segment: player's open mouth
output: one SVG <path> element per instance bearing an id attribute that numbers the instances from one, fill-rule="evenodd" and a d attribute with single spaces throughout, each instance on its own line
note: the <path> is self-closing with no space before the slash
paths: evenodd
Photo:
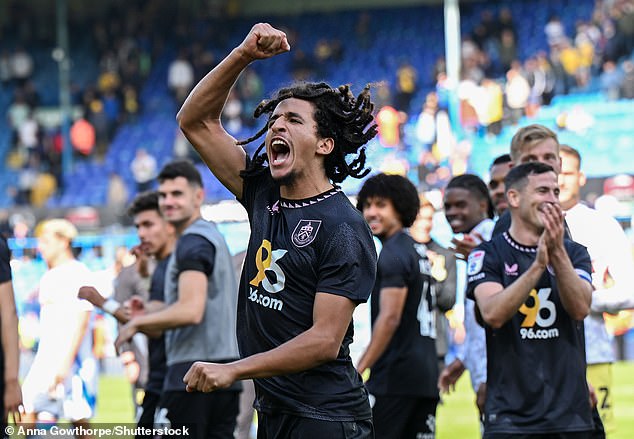
<path id="1" fill-rule="evenodd" d="M 290 153 L 290 148 L 288 144 L 283 140 L 278 138 L 271 141 L 271 165 L 280 165 L 289 157 Z"/>

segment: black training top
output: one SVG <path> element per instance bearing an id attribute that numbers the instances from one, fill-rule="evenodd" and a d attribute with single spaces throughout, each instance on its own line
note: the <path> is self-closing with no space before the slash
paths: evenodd
<path id="1" fill-rule="evenodd" d="M 161 394 L 167 368 L 166 362 L 165 339 L 162 333 L 159 338 L 148 337 L 148 345 L 149 367 L 148 379 L 145 391 Z M 165 280 L 166 271 L 169 255 L 156 264 L 151 280 L 149 294 L 149 300 L 165 302 L 164 294 Z"/>
<path id="2" fill-rule="evenodd" d="M 311 328 L 316 292 L 344 296 L 357 303 L 365 302 L 370 294 L 376 274 L 376 251 L 369 228 L 361 215 L 339 189 L 333 189 L 312 198 L 301 200 L 286 200 L 281 198 L 279 189 L 267 168 L 258 174 L 245 179 L 242 203 L 249 214 L 251 233 L 241 278 L 238 308 L 237 333 L 241 356 L 245 357 L 276 348 Z M 336 360 L 299 373 L 254 380 L 256 391 L 255 409 L 265 413 L 285 413 L 303 417 L 336 421 L 346 421 L 370 419 L 371 413 L 366 389 L 350 358 L 349 346 L 353 338 L 353 325 L 351 321 Z"/>
<path id="3" fill-rule="evenodd" d="M 175 251 L 175 255 L 179 270 L 174 276 L 177 279 L 181 272 L 190 270 L 204 273 L 208 278 L 213 271 L 215 256 L 216 251 L 214 245 L 202 236 L 194 234 L 184 234 L 179 239 Z M 193 363 L 193 361 L 186 361 L 166 366 L 166 375 L 163 390 L 184 390 L 183 378 Z"/>
<path id="4" fill-rule="evenodd" d="M 438 398 L 438 365 L 435 342 L 436 334 L 435 312 L 436 300 L 430 262 L 426 255 L 427 247 L 423 244 L 417 242 L 402 230 L 384 241 L 378 262 L 377 276 L 371 299 L 371 317 L 373 326 L 379 314 L 381 293 L 384 288 L 407 288 L 407 295 L 399 325 L 385 351 L 372 368 L 370 378 L 367 384 L 370 393 L 374 395 L 400 395 L 429 398 Z"/>
<path id="5" fill-rule="evenodd" d="M 487 361 L 487 391 L 485 433 L 544 433 L 585 431 L 593 429 L 585 371 L 586 367 L 583 320 L 573 320 L 562 306 L 554 270 L 549 265 L 525 302 L 511 319 L 497 330 L 486 325 Z M 470 254 L 467 267 L 468 279 L 467 296 L 474 299 L 474 288 L 485 282 L 495 282 L 505 287 L 511 284 L 528 269 L 535 259 L 537 248 L 520 245 L 506 232 L 482 244 Z M 564 240 L 565 248 L 575 270 L 582 279 L 591 282 L 591 261 L 586 249 L 573 241 Z"/>

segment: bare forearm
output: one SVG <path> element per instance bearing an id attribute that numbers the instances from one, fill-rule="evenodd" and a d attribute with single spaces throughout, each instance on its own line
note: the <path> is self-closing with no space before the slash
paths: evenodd
<path id="1" fill-rule="evenodd" d="M 376 362 L 386 350 L 398 326 L 398 321 L 384 317 L 379 316 L 375 322 L 370 343 L 361 358 L 358 365 L 358 370 L 361 372 L 368 368 L 372 368 Z"/>
<path id="2" fill-rule="evenodd" d="M 130 319 L 129 315 L 123 310 L 123 307 L 120 307 L 112 314 L 119 323 L 123 324 L 127 323 Z"/>
<path id="3" fill-rule="evenodd" d="M 94 306 L 103 309 L 106 299 L 97 291 L 95 287 L 91 286 L 82 286 L 78 292 L 78 297 L 81 299 L 86 300 Z"/>
<path id="4" fill-rule="evenodd" d="M 128 322 L 130 318 L 129 314 L 125 310 L 123 304 L 118 302 L 113 299 L 108 299 L 107 301 L 102 297 L 100 296 L 94 300 L 89 300 L 93 305 L 112 315 L 120 324 L 124 324 Z M 111 308 L 115 308 L 114 310 Z"/>
<path id="5" fill-rule="evenodd" d="M 254 355 L 230 364 L 235 374 L 236 380 L 263 378 L 299 372 L 311 369 L 329 361 L 336 359 L 339 349 L 333 349 L 335 341 L 333 337 L 328 335 L 322 335 L 312 328 L 272 350 Z"/>
<path id="6" fill-rule="evenodd" d="M 571 317 L 576 320 L 582 320 L 589 314 L 592 297 L 592 288 L 590 283 L 580 278 L 564 250 L 554 253 L 551 262 L 556 275 L 558 291 L 563 306 Z"/>
<path id="7" fill-rule="evenodd" d="M 178 287 L 179 295 L 177 301 L 168 305 L 156 312 L 148 313 L 135 318 L 131 321 L 130 325 L 143 332 L 150 332 L 161 331 L 189 325 L 195 325 L 201 322 L 205 313 L 208 281 L 205 273 L 193 270 L 187 270 L 180 274 L 178 280 Z"/>
<path id="8" fill-rule="evenodd" d="M 19 370 L 19 351 L 18 322 L 17 315 L 14 307 L 12 310 L 6 310 L 2 309 L 1 315 L 2 347 L 4 354 L 4 383 L 15 380 L 17 383 Z"/>
<path id="9" fill-rule="evenodd" d="M 127 323 L 131 318 L 125 311 L 122 303 L 113 298 L 105 299 L 93 286 L 84 286 L 79 289 L 78 298 L 86 300 L 94 306 L 110 314 L 121 324 Z"/>
<path id="10" fill-rule="evenodd" d="M 144 305 L 144 311 L 146 315 L 150 314 L 155 313 L 162 310 L 166 307 L 165 303 L 160 301 L 150 301 Z M 112 314 L 117 320 L 121 324 L 126 324 L 133 318 L 134 314 L 130 315 L 122 306 Z M 157 331 L 152 333 L 148 330 L 144 330 L 145 333 L 153 337 L 160 336 L 162 330 Z"/>
<path id="11" fill-rule="evenodd" d="M 177 302 L 175 304 L 164 308 L 156 312 L 152 312 L 141 316 L 136 317 L 131 320 L 132 323 L 138 331 L 150 334 L 166 330 L 199 323 L 200 321 L 198 312 L 194 312 L 187 307 L 182 306 Z"/>
<path id="12" fill-rule="evenodd" d="M 155 313 L 159 311 L 164 309 L 166 306 L 165 302 L 156 300 L 152 300 L 145 305 L 146 312 L 149 313 Z"/>
<path id="13" fill-rule="evenodd" d="M 184 103 L 177 116 L 181 126 L 185 126 L 190 123 L 197 123 L 203 120 L 219 120 L 225 103 L 231 89 L 242 71 L 247 67 L 251 60 L 247 58 L 236 48 L 219 64 L 200 81 L 194 88 Z"/>
<path id="14" fill-rule="evenodd" d="M 512 318 L 525 301 L 543 273 L 544 268 L 534 262 L 528 270 L 521 275 L 517 280 L 499 292 L 485 297 L 479 297 L 476 289 L 476 295 L 477 303 L 483 318 L 487 324 L 494 328 L 499 328 Z"/>

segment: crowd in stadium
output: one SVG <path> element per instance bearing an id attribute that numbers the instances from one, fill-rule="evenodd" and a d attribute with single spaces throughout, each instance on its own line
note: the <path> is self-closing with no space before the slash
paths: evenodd
<path id="1" fill-rule="evenodd" d="M 467 130 L 483 130 L 496 136 L 505 125 L 515 125 L 523 115 L 535 115 L 541 105 L 548 105 L 554 96 L 581 90 L 601 90 L 608 99 L 632 98 L 634 91 L 634 67 L 627 57 L 632 51 L 632 23 L 631 2 L 621 0 L 613 2 L 597 1 L 589 17 L 580 18 L 568 31 L 556 14 L 551 16 L 543 24 L 544 45 L 534 52 L 527 52 L 526 40 L 533 36 L 519 33 L 510 9 L 504 6 L 497 12 L 485 9 L 463 36 L 461 81 L 458 88 L 461 102 L 461 124 Z M 84 84 L 73 83 L 73 102 L 79 109 L 73 120 L 75 154 L 79 160 L 102 161 L 118 128 L 126 122 L 134 124 L 143 110 L 142 88 L 154 86 L 150 82 L 165 80 L 178 105 L 191 88 L 216 62 L 217 53 L 227 45 L 222 24 L 215 20 L 186 17 L 162 18 L 151 4 L 139 2 L 126 7 L 126 14 L 114 6 L 101 21 L 74 26 L 74 33 L 89 30 L 96 75 Z M 43 105 L 40 96 L 51 84 L 33 80 L 35 61 L 27 47 L 41 44 L 21 33 L 29 24 L 28 4 L 20 13 L 15 12 L 19 25 L 4 28 L 7 39 L 17 45 L 5 45 L 0 61 L 1 79 L 12 100 L 7 110 L 11 139 L 8 166 L 21 172 L 9 191 L 14 204 L 46 205 L 49 198 L 66 190 L 62 176 L 61 139 L 59 126 L 42 123 L 37 110 Z M 415 65 L 403 56 L 399 65 L 378 89 L 377 106 L 389 105 L 403 113 L 400 117 L 403 122 L 416 118 L 419 113 L 433 111 L 427 104 L 431 87 L 436 87 L 438 109 L 446 109 L 447 83 L 444 57 L 439 57 L 433 65 Z M 309 38 L 290 24 L 286 29 L 299 47 L 285 68 L 293 79 L 327 77 L 351 56 L 339 39 Z M 253 110 L 263 97 L 262 79 L 251 69 L 243 77 L 223 115 L 231 131 L 236 134 L 249 133 Z M 355 24 L 356 44 L 369 50 L 378 42 L 368 29 L 373 23 L 368 13 L 360 13 Z M 149 78 L 156 60 L 166 53 L 173 46 L 166 78 Z M 405 133 L 402 143 L 409 148 L 418 141 Z M 174 21 L 172 34 L 169 38 L 160 31 Z M 129 170 L 117 170 L 130 187 Z M 418 158 L 407 157 L 411 165 L 420 165 Z M 301 42 L 308 39 L 315 42 L 307 45 Z"/>
<path id="2" fill-rule="evenodd" d="M 63 126 L 47 112 L 58 100 L 36 75 L 46 38 L 29 35 L 29 6 L 11 3 L 12 26 L 0 29 L 12 46 L 0 44 L 0 104 L 6 107 L 6 203 L 0 219 L 0 316 L 5 370 L 4 411 L 16 421 L 47 423 L 63 419 L 89 427 L 99 396 L 95 385 L 105 358 L 118 354 L 131 385 L 138 426 L 168 425 L 174 438 L 192 426 L 195 437 L 250 437 L 255 410 L 259 437 L 434 438 L 438 404 L 468 370 L 484 437 L 606 437 L 616 430 L 611 366 L 618 358 L 608 316 L 634 308 L 632 242 L 616 219 L 583 200 L 588 147 L 562 140 L 566 130 L 585 134 L 583 107 L 557 114 L 550 127 L 532 121 L 561 96 L 592 94 L 607 103 L 634 99 L 634 1 L 596 0 L 585 17 L 566 27 L 558 10 L 539 23 L 543 47 L 534 46 L 509 7 L 466 9 L 471 18 L 460 45 L 460 83 L 452 85 L 444 56 L 427 63 L 405 57 L 385 58 L 390 77 L 380 77 L 361 90 L 335 82 L 358 57 L 339 36 L 310 35 L 302 26 L 257 24 L 240 35 L 213 10 L 206 16 L 163 17 L 159 2 L 114 3 L 98 22 L 73 22 L 70 35 L 88 31 L 92 71 L 71 85 L 73 116 L 69 129 L 74 166 L 84 174 L 66 174 Z M 76 207 L 80 204 L 112 211 L 134 228 L 133 245 L 81 240 L 82 223 L 74 217 L 52 219 L 37 208 Z M 235 199 L 247 211 L 249 230 L 236 238 L 202 216 L 205 202 Z M 351 45 L 369 52 L 381 46 L 372 13 L 354 12 Z M 359 353 L 351 355 L 356 309 L 367 300 L 370 307 L 371 334 Z M 476 142 L 494 144 L 505 154 L 477 157 Z M 283 88 L 271 78 L 276 68 L 292 84 Z M 485 173 L 476 173 L 476 159 L 487 162 Z M 634 183 L 620 199 L 634 200 Z M 440 221 L 450 242 L 437 238 Z M 18 369 L 18 358 L 27 359 L 28 371 Z M 244 29 L 244 19 L 234 19 L 235 29 Z"/>

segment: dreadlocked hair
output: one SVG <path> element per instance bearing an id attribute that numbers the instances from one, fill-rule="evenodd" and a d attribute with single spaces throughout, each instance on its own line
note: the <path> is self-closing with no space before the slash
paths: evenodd
<path id="1" fill-rule="evenodd" d="M 281 89 L 269 100 L 262 101 L 255 110 L 254 117 L 258 118 L 263 114 L 270 116 L 281 101 L 290 98 L 302 99 L 313 103 L 315 107 L 314 116 L 317 126 L 317 135 L 321 138 L 332 138 L 334 142 L 334 150 L 325 158 L 324 165 L 327 177 L 334 183 L 340 183 L 348 176 L 364 178 L 371 169 L 365 168 L 366 156 L 364 145 L 377 134 L 377 127 L 372 114 L 374 106 L 370 99 L 370 85 L 366 85 L 361 93 L 355 97 L 351 91 L 349 85 L 342 85 L 336 88 L 323 83 L 300 83 Z M 246 169 L 240 174 L 245 177 L 261 173 L 268 158 L 263 150 L 266 144 L 262 143 L 255 152 Z M 268 130 L 268 123 L 253 136 L 237 143 L 243 146 L 260 138 Z M 348 163 L 345 158 L 351 154 L 356 154 L 355 158 Z"/>

